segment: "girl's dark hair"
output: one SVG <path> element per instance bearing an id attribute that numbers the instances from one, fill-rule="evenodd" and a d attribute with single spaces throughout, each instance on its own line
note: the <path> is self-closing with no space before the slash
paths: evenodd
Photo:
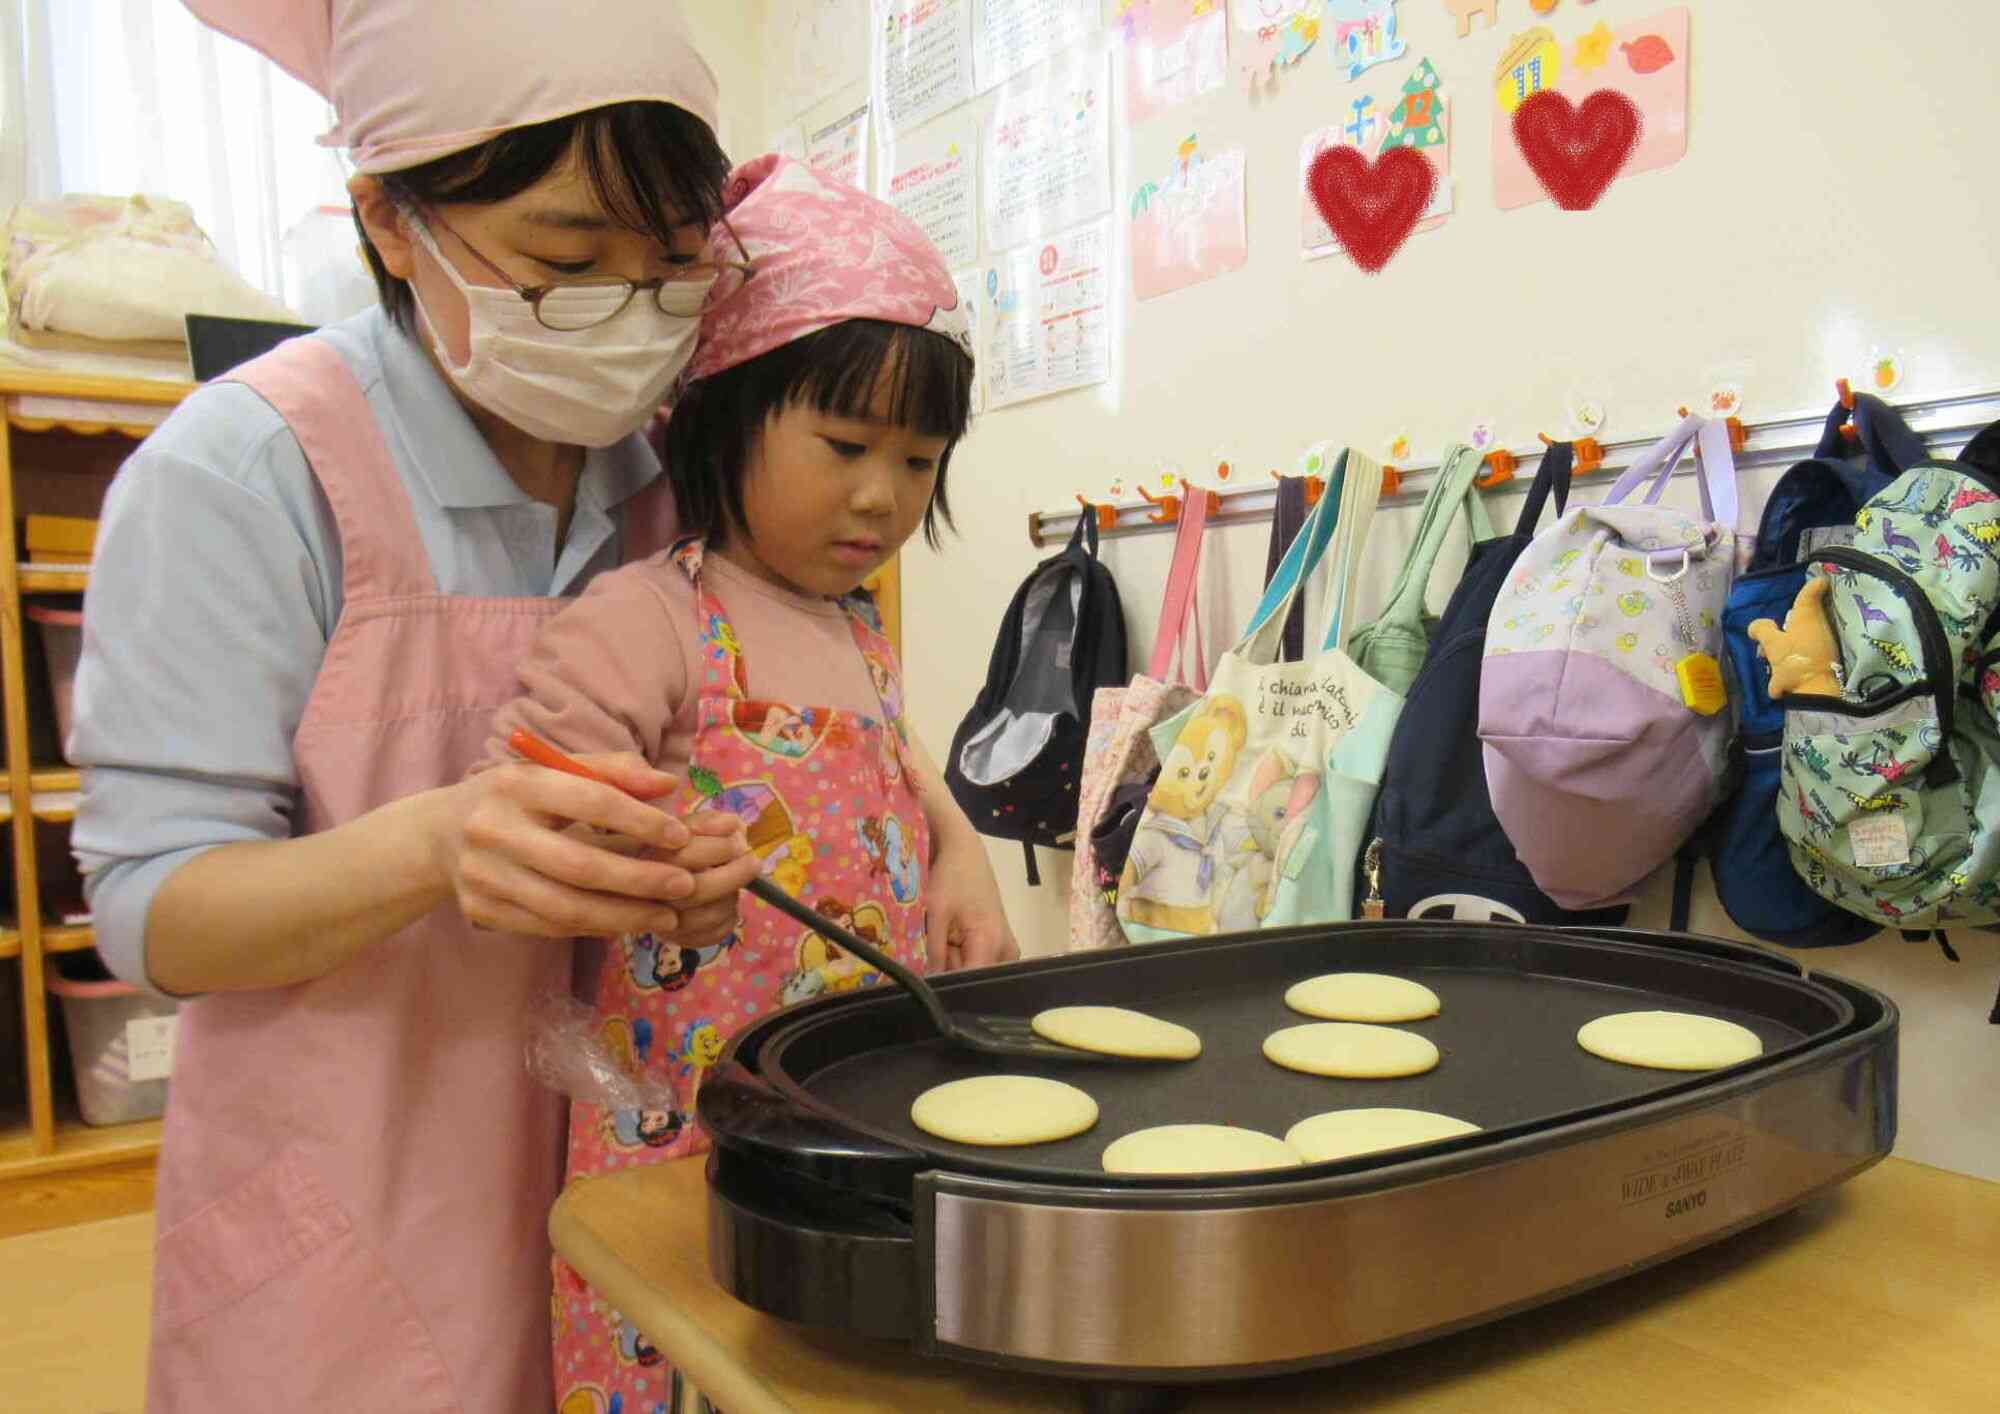
<path id="1" fill-rule="evenodd" d="M 939 546 L 938 521 L 953 527 L 947 492 L 947 474 L 952 452 L 969 425 L 973 360 L 949 336 L 908 325 L 869 319 L 852 319 L 795 340 L 689 386 L 673 410 L 664 435 L 663 460 L 672 478 L 683 531 L 719 543 L 744 523 L 743 482 L 753 444 L 772 416 L 796 405 L 837 417 L 870 418 L 878 383 L 887 374 L 888 417 L 893 423 L 946 441 L 922 527 L 927 544 Z"/>
<path id="2" fill-rule="evenodd" d="M 668 245 L 677 226 L 695 224 L 707 227 L 720 217 L 728 162 L 708 124 L 677 106 L 657 101 L 628 101 L 510 130 L 475 146 L 405 170 L 381 174 L 383 188 L 400 204 L 494 203 L 513 197 L 544 178 L 573 151 L 579 158 L 590 186 L 613 220 Z M 356 225 L 384 307 L 404 330 L 412 328 L 413 298 L 407 283 L 388 272 L 356 214 Z"/>

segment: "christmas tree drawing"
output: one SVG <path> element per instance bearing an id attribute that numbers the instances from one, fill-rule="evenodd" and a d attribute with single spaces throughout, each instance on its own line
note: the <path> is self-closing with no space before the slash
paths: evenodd
<path id="1" fill-rule="evenodd" d="M 1402 87 L 1403 96 L 1391 113 L 1389 135 L 1384 144 L 1385 149 L 1397 146 L 1419 148 L 1442 146 L 1446 143 L 1444 99 L 1439 92 L 1440 80 L 1430 61 L 1425 58 Z"/>

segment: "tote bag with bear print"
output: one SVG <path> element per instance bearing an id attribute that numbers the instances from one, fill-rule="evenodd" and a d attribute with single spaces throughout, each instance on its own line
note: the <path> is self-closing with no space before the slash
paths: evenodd
<path id="1" fill-rule="evenodd" d="M 1349 449 L 1270 583 L 1239 645 L 1223 656 L 1203 697 L 1153 730 L 1162 767 L 1135 835 L 1118 893 L 1118 921 L 1131 941 L 1142 942 L 1347 919 L 1353 912 L 1355 863 L 1402 698 L 1362 671 L 1346 651 L 1361 550 L 1381 492 L 1381 465 Z M 1317 572 L 1323 578 L 1328 622 L 1321 651 L 1298 662 L 1279 662 L 1284 624 L 1291 606 Z"/>

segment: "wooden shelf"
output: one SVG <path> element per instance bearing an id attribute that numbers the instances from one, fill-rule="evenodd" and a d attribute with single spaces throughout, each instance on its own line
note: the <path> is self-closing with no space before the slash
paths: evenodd
<path id="1" fill-rule="evenodd" d="M 23 593 L 82 593 L 87 589 L 89 574 L 87 566 L 68 570 L 47 570 L 21 571 L 18 576 L 20 588 Z"/>
<path id="2" fill-rule="evenodd" d="M 36 1154 L 32 1136 L 24 1117 L 11 1113 L 0 1130 L 0 1180 L 150 1159 L 158 1154 L 162 1125 L 160 1120 L 141 1121 L 135 1124 L 94 1128 L 83 1124 L 72 1115 L 63 1116 L 56 1125 L 54 1153 Z"/>
<path id="3" fill-rule="evenodd" d="M 94 928 L 89 924 L 46 926 L 42 933 L 42 946 L 45 953 L 60 953 L 86 951 L 94 946 Z"/>

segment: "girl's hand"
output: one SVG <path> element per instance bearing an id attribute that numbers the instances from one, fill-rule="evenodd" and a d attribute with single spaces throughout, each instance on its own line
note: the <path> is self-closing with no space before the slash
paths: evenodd
<path id="1" fill-rule="evenodd" d="M 951 832 L 934 851 L 925 897 L 927 909 L 927 951 L 930 970 L 944 972 L 1019 960 L 1020 949 L 1006 919 L 999 888 L 979 836 L 968 827 L 962 832 Z"/>
<path id="2" fill-rule="evenodd" d="M 694 892 L 678 902 L 678 926 L 668 930 L 653 929 L 654 937 L 696 950 L 719 943 L 736 930 L 740 922 L 740 890 L 757 874 L 762 862 L 750 852 L 742 821 L 725 811 L 705 810 L 684 820 L 693 835 L 691 842 L 665 860 L 691 872 L 695 881 Z"/>
<path id="3" fill-rule="evenodd" d="M 616 753 L 579 758 L 618 783 L 613 787 L 526 763 L 500 764 L 441 792 L 441 815 L 430 835 L 435 858 L 465 918 L 479 928 L 548 937 L 611 936 L 648 931 L 669 936 L 690 925 L 712 930 L 720 905 L 733 911 L 735 894 L 757 863 L 741 847 L 741 829 L 722 839 L 705 826 L 701 835 L 648 801 L 671 795 L 679 781 L 646 765 L 635 753 Z M 622 839 L 593 839 L 577 825 Z M 632 857 L 631 845 L 657 857 Z"/>

